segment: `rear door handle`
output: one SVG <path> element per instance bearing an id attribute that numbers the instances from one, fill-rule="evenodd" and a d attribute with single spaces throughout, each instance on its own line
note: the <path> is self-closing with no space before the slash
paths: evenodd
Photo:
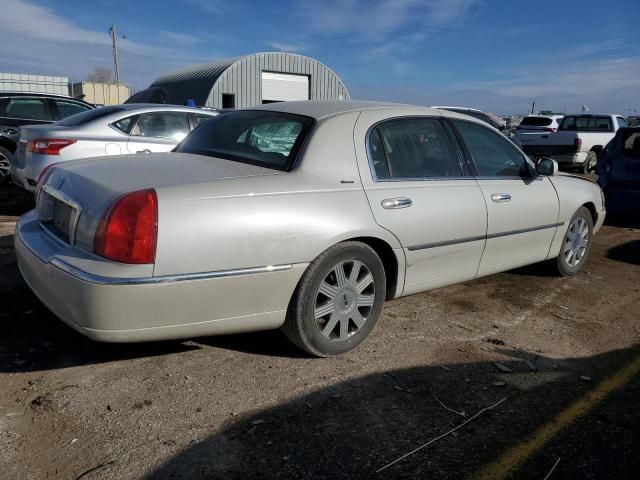
<path id="1" fill-rule="evenodd" d="M 507 202 L 511 200 L 511 196 L 510 194 L 502 193 L 495 193 L 491 195 L 491 197 L 492 201 L 498 203 Z"/>
<path id="2" fill-rule="evenodd" d="M 412 206 L 413 202 L 410 198 L 402 197 L 393 198 L 385 199 L 381 202 L 383 208 L 388 209 L 397 209 L 406 208 Z"/>
<path id="3" fill-rule="evenodd" d="M 151 150 L 147 149 L 142 149 L 144 150 L 139 150 L 135 152 L 138 153 L 146 153 L 144 154 L 152 153 Z"/>

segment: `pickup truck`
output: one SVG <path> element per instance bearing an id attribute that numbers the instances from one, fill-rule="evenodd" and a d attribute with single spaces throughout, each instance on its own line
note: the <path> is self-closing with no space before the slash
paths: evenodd
<path id="1" fill-rule="evenodd" d="M 517 134 L 523 151 L 532 157 L 550 157 L 556 160 L 564 168 L 579 168 L 585 173 L 592 171 L 595 167 L 598 154 L 610 140 L 612 140 L 619 128 L 628 126 L 627 122 L 621 115 L 609 114 L 577 114 L 565 116 L 556 132 L 548 132 Z"/>

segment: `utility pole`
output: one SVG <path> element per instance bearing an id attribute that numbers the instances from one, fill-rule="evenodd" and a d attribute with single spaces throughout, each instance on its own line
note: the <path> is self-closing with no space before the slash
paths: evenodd
<path id="1" fill-rule="evenodd" d="M 534 113 L 535 107 L 535 103 L 537 102 L 533 101 L 531 111 L 532 116 Z"/>
<path id="2" fill-rule="evenodd" d="M 117 38 L 117 33 L 115 25 L 111 25 L 109 30 L 109 34 L 112 40 L 113 55 L 114 63 L 114 68 L 115 82 L 117 86 L 119 83 L 119 65 L 118 61 Z"/>

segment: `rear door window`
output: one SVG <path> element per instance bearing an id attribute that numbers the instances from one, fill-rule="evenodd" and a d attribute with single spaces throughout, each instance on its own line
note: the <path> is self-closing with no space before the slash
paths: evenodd
<path id="1" fill-rule="evenodd" d="M 201 124 L 201 123 L 214 117 L 215 115 L 196 114 L 192 114 L 193 122 L 194 124 L 194 128 Z"/>
<path id="2" fill-rule="evenodd" d="M 112 126 L 121 132 L 128 135 L 135 122 L 136 117 L 138 116 L 134 115 L 119 120 L 113 123 Z"/>
<path id="3" fill-rule="evenodd" d="M 526 159 L 514 145 L 502 135 L 479 124 L 455 119 L 451 119 L 462 137 L 471 155 L 479 176 L 484 177 L 521 177 L 527 175 Z"/>
<path id="4" fill-rule="evenodd" d="M 137 122 L 131 133 L 135 136 L 170 139 L 177 141 L 182 140 L 190 131 L 188 116 L 188 112 L 152 112 L 148 113 L 140 114 Z"/>
<path id="5" fill-rule="evenodd" d="M 79 103 L 61 100 L 53 100 L 57 108 L 60 120 L 76 114 L 84 112 L 91 109 L 90 107 Z"/>
<path id="6" fill-rule="evenodd" d="M 388 120 L 380 124 L 370 133 L 369 142 L 369 150 L 377 180 L 394 179 L 408 179 L 454 177 L 462 176 L 462 169 L 456 151 L 439 119 L 431 118 L 417 117 Z"/>
<path id="7" fill-rule="evenodd" d="M 613 130 L 612 127 L 611 117 L 577 116 L 579 117 L 565 117 L 560 125 L 559 130 L 564 131 L 581 131 L 586 132 L 590 131 L 597 132 L 609 132 Z"/>
<path id="8" fill-rule="evenodd" d="M 39 98 L 12 98 L 9 103 L 6 110 L 5 116 L 10 118 L 36 120 L 52 121 L 53 117 L 45 99 Z"/>

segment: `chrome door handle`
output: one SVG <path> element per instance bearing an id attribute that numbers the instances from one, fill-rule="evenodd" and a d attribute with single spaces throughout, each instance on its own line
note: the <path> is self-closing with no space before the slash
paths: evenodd
<path id="1" fill-rule="evenodd" d="M 143 149 L 145 150 L 139 150 L 135 152 L 138 153 L 146 153 L 144 154 L 152 153 L 151 150 L 147 149 Z"/>
<path id="2" fill-rule="evenodd" d="M 498 203 L 507 202 L 511 200 L 511 196 L 510 194 L 502 193 L 495 193 L 491 195 L 491 197 L 492 201 Z"/>
<path id="3" fill-rule="evenodd" d="M 388 209 L 397 209 L 406 208 L 412 206 L 413 202 L 410 198 L 403 197 L 394 198 L 384 199 L 381 203 L 383 208 Z"/>

